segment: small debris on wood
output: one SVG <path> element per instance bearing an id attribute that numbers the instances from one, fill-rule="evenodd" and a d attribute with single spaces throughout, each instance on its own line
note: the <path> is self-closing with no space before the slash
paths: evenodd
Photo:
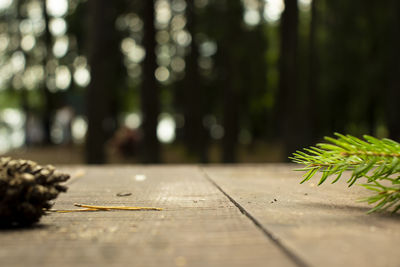
<path id="1" fill-rule="evenodd" d="M 129 192 L 120 192 L 116 194 L 116 196 L 121 197 L 131 196 L 133 194 Z"/>
<path id="2" fill-rule="evenodd" d="M 135 174 L 135 180 L 140 182 L 146 180 L 147 179 L 146 175 L 141 174 L 137 174 L 136 176 Z"/>
<path id="3" fill-rule="evenodd" d="M 70 175 L 70 184 L 71 182 L 71 181 L 76 179 L 84 177 L 86 175 L 86 171 L 82 169 L 80 169 L 76 170 L 73 174 Z"/>

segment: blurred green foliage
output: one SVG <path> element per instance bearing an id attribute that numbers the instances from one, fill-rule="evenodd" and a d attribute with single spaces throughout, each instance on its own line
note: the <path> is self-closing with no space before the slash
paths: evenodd
<path id="1" fill-rule="evenodd" d="M 236 146 L 245 144 L 249 149 L 257 143 L 277 143 L 283 147 L 289 143 L 291 136 L 300 136 L 298 147 L 313 143 L 321 136 L 337 131 L 356 135 L 369 134 L 396 139 L 400 137 L 400 130 L 397 122 L 400 112 L 396 100 L 399 96 L 400 86 L 399 26 L 400 4 L 394 0 L 385 2 L 356 0 L 352 1 L 341 0 L 333 1 L 324 0 L 298 1 L 298 20 L 290 33 L 297 36 L 295 76 L 297 88 L 288 96 L 295 99 L 297 108 L 278 116 L 277 109 L 284 104 L 278 99 L 281 67 L 281 22 L 279 17 L 284 5 L 294 1 L 233 0 L 156 0 L 155 4 L 156 76 L 160 90 L 161 113 L 168 113 L 174 118 L 176 127 L 173 142 L 178 146 L 185 144 L 189 157 L 206 162 L 210 147 L 222 145 L 221 161 L 236 161 Z M 44 2 L 37 0 L 15 0 L 0 6 L 0 108 L 18 108 L 26 114 L 34 114 L 43 118 L 48 112 L 54 125 L 58 119 L 57 112 L 65 106 L 73 108 L 75 118 L 87 120 L 86 94 L 91 70 L 88 45 L 93 37 L 90 31 L 89 0 L 48 0 Z M 113 114 L 107 121 L 116 130 L 126 125 L 127 115 L 134 113 L 140 115 L 140 88 L 143 78 L 143 61 L 147 49 L 143 43 L 144 15 L 142 1 L 122 0 L 111 4 L 117 15 L 113 35 L 96 36 L 101 39 L 113 38 L 112 43 L 122 51 L 110 77 L 113 85 L 109 90 L 115 99 Z M 301 118 L 300 126 L 290 134 L 283 134 L 279 122 L 290 121 L 283 117 Z M 193 127 L 187 120 L 191 112 L 197 116 Z M 46 40 L 46 28 L 51 34 L 51 38 Z M 203 149 L 195 149 L 195 142 Z M 200 103 L 197 109 L 194 105 L 195 101 Z M 44 103 L 52 103 L 46 109 Z M 107 145 L 113 144 L 113 136 Z M 189 6 L 194 7 L 189 15 Z M 140 128 L 130 129 L 140 132 Z"/>

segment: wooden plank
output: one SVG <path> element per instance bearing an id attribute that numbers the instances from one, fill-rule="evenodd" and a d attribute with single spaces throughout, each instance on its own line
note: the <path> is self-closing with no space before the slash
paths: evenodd
<path id="1" fill-rule="evenodd" d="M 400 238 L 400 216 L 387 214 L 366 214 L 370 207 L 363 203 L 354 202 L 369 193 L 364 189 L 358 186 L 348 188 L 344 181 L 333 185 L 327 183 L 317 188 L 317 178 L 300 186 L 301 173 L 291 171 L 296 166 L 280 165 L 268 165 L 270 166 L 224 167 L 208 167 L 204 170 L 210 178 L 214 182 L 252 216 L 268 232 L 280 243 L 312 266 L 400 266 L 400 259 L 398 255 L 398 245 Z"/>
<path id="2" fill-rule="evenodd" d="M 116 211 L 77 213 L 53 213 L 43 218 L 39 226 L 33 229 L 0 231 L 0 261 L 2 266 L 191 266 L 294 266 L 291 260 L 278 248 L 211 183 L 197 167 L 143 167 L 120 167 L 78 167 L 65 169 L 68 173 L 84 172 L 83 176 L 72 181 L 68 193 L 59 197 L 54 208 L 59 209 L 71 209 L 76 202 L 88 204 L 105 205 L 152 206 L 163 207 L 164 211 Z M 119 198 L 118 193 L 131 193 L 131 195 Z"/>

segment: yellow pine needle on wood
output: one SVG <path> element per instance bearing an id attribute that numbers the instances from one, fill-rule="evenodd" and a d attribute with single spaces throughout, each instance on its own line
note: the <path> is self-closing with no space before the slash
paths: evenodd
<path id="1" fill-rule="evenodd" d="M 139 211 L 144 210 L 154 210 L 159 211 L 163 210 L 162 208 L 152 207 L 141 207 L 121 206 L 103 206 L 91 205 L 81 204 L 75 203 L 74 206 L 79 207 L 84 209 L 64 210 L 49 210 L 47 211 L 54 212 L 64 213 L 71 212 L 83 212 L 100 211 L 121 210 Z"/>
<path id="2" fill-rule="evenodd" d="M 120 206 L 102 206 L 88 205 L 75 203 L 74 206 L 91 209 L 106 210 L 158 210 L 158 211 L 162 210 L 162 208 L 150 207 L 138 207 Z"/>

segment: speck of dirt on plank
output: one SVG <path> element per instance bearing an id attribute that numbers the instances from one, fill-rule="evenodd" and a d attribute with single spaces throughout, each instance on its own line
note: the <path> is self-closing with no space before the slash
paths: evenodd
<path id="1" fill-rule="evenodd" d="M 133 194 L 129 192 L 120 192 L 116 194 L 116 196 L 121 197 L 131 196 Z"/>

